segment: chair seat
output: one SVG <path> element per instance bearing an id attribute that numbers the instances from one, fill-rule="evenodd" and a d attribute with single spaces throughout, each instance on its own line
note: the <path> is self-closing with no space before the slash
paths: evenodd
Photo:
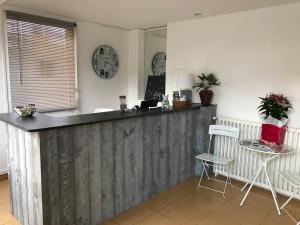
<path id="1" fill-rule="evenodd" d="M 218 156 L 213 154 L 204 153 L 197 155 L 196 158 L 201 160 L 214 163 L 223 164 L 227 164 L 233 161 L 233 159 L 220 156 Z"/>
<path id="2" fill-rule="evenodd" d="M 294 172 L 280 172 L 280 175 L 288 182 L 294 186 L 300 188 L 300 173 Z"/>

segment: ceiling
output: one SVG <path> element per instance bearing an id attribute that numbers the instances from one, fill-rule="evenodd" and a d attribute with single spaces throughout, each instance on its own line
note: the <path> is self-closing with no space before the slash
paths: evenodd
<path id="1" fill-rule="evenodd" d="M 255 9 L 300 1 L 300 0 L 7 0 L 4 4 L 19 7 L 53 14 L 107 25 L 126 29 L 141 28 L 145 29 L 155 27 L 164 26 L 169 23 L 204 17 L 219 15 L 241 11 Z M 194 13 L 202 13 L 202 16 L 195 16 Z"/>

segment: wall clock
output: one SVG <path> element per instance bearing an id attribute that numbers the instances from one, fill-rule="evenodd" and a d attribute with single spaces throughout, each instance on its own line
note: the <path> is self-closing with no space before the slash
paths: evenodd
<path id="1" fill-rule="evenodd" d="M 153 75 L 160 76 L 165 76 L 166 74 L 166 53 L 162 52 L 159 52 L 155 54 L 152 60 L 152 69 Z"/>
<path id="2" fill-rule="evenodd" d="M 111 78 L 116 75 L 117 72 L 119 67 L 119 60 L 117 52 L 111 47 L 106 45 L 102 45 L 96 49 L 93 55 L 92 62 L 93 68 L 95 72 L 98 76 L 102 78 L 107 79 Z"/>

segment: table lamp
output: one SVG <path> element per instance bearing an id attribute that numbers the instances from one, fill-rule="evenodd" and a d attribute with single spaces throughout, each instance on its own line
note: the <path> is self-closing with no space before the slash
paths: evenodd
<path id="1" fill-rule="evenodd" d="M 193 74 L 187 73 L 182 73 L 184 74 L 180 74 L 177 78 L 177 82 L 176 86 L 180 91 L 180 96 L 186 96 L 186 99 L 190 105 L 192 102 L 192 90 L 191 90 L 194 84 L 194 78 Z"/>

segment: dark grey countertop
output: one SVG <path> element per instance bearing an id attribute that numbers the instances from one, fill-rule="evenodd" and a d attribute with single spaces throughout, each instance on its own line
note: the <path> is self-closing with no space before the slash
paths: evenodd
<path id="1" fill-rule="evenodd" d="M 0 114 L 0 121 L 4 122 L 19 128 L 25 131 L 31 132 L 35 132 L 50 129 L 67 127 L 72 126 L 89 124 L 93 123 L 124 119 L 158 114 L 176 112 L 180 111 L 189 110 L 200 109 L 201 104 L 193 104 L 187 108 L 179 109 L 160 110 L 150 111 L 140 111 L 128 112 L 114 111 L 101 113 L 97 113 L 77 115 L 62 117 L 53 117 L 49 116 L 39 113 L 34 114 L 34 116 L 28 117 L 19 117 L 16 112 Z M 216 107 L 215 105 L 210 107 Z"/>

